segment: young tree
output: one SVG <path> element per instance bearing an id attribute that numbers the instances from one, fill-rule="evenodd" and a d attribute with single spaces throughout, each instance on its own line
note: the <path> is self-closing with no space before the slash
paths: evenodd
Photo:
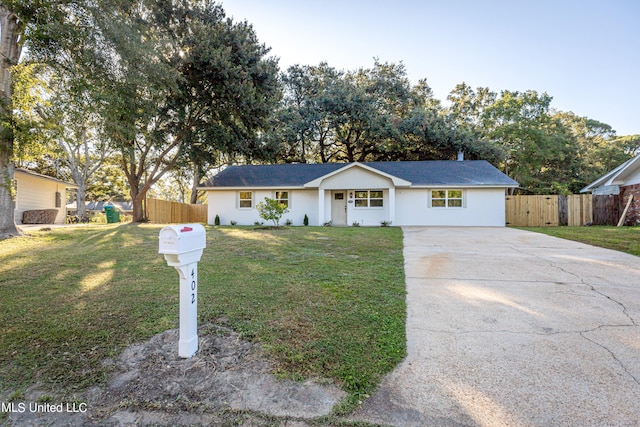
<path id="1" fill-rule="evenodd" d="M 258 211 L 261 218 L 267 221 L 273 221 L 275 227 L 279 227 L 279 222 L 284 214 L 289 211 L 286 205 L 281 203 L 277 200 L 265 197 L 264 201 L 258 203 L 256 207 Z"/>

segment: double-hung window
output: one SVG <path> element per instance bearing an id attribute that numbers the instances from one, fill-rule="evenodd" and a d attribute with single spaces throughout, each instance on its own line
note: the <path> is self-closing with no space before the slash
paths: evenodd
<path id="1" fill-rule="evenodd" d="M 251 209 L 253 205 L 253 195 L 251 191 L 240 191 L 239 194 L 239 198 L 238 207 L 242 209 Z"/>
<path id="2" fill-rule="evenodd" d="M 275 194 L 275 199 L 278 203 L 287 206 L 285 207 L 289 207 L 289 192 L 287 191 L 276 191 Z"/>
<path id="3" fill-rule="evenodd" d="M 355 208 L 379 207 L 383 207 L 383 191 L 379 190 L 356 190 L 355 193 Z"/>
<path id="4" fill-rule="evenodd" d="M 431 197 L 431 207 L 438 208 L 459 208 L 463 207 L 463 190 L 432 190 Z"/>

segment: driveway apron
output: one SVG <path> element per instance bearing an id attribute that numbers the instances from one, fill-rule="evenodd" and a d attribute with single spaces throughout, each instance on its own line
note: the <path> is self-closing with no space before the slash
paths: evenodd
<path id="1" fill-rule="evenodd" d="M 640 426 L 640 258 L 619 252 L 510 228 L 406 227 L 404 231 L 404 250 L 407 291 L 407 358 L 381 382 L 379 390 L 366 401 L 353 417 L 358 420 L 402 426 Z"/>

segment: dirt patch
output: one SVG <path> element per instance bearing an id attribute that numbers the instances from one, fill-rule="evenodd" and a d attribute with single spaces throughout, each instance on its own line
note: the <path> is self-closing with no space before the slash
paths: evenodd
<path id="1" fill-rule="evenodd" d="M 156 335 L 146 342 L 125 348 L 118 360 L 105 360 L 105 364 L 113 364 L 113 374 L 104 386 L 87 389 L 76 402 L 62 404 L 49 398 L 48 406 L 36 407 L 36 402 L 42 402 L 44 393 L 34 389 L 24 393 L 24 402 L 13 402 L 17 411 L 9 413 L 7 421 L 14 425 L 68 425 L 93 426 L 152 425 L 157 426 L 172 425 L 306 425 L 305 421 L 330 414 L 333 407 L 347 395 L 336 386 L 308 381 L 303 383 L 279 379 L 272 375 L 273 368 L 264 356 L 259 346 L 243 340 L 231 329 L 207 323 L 199 328 L 199 350 L 191 359 L 178 358 L 179 331 L 175 329 Z M 20 412 L 21 403 L 25 410 Z"/>

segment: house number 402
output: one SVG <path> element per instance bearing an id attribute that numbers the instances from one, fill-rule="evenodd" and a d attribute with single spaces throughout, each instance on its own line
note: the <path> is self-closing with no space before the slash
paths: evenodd
<path id="1" fill-rule="evenodd" d="M 191 280 L 192 278 L 191 285 L 191 292 L 192 290 L 191 297 L 191 303 L 195 305 L 196 298 L 197 278 L 195 273 L 195 269 L 192 268 L 191 275 Z"/>

